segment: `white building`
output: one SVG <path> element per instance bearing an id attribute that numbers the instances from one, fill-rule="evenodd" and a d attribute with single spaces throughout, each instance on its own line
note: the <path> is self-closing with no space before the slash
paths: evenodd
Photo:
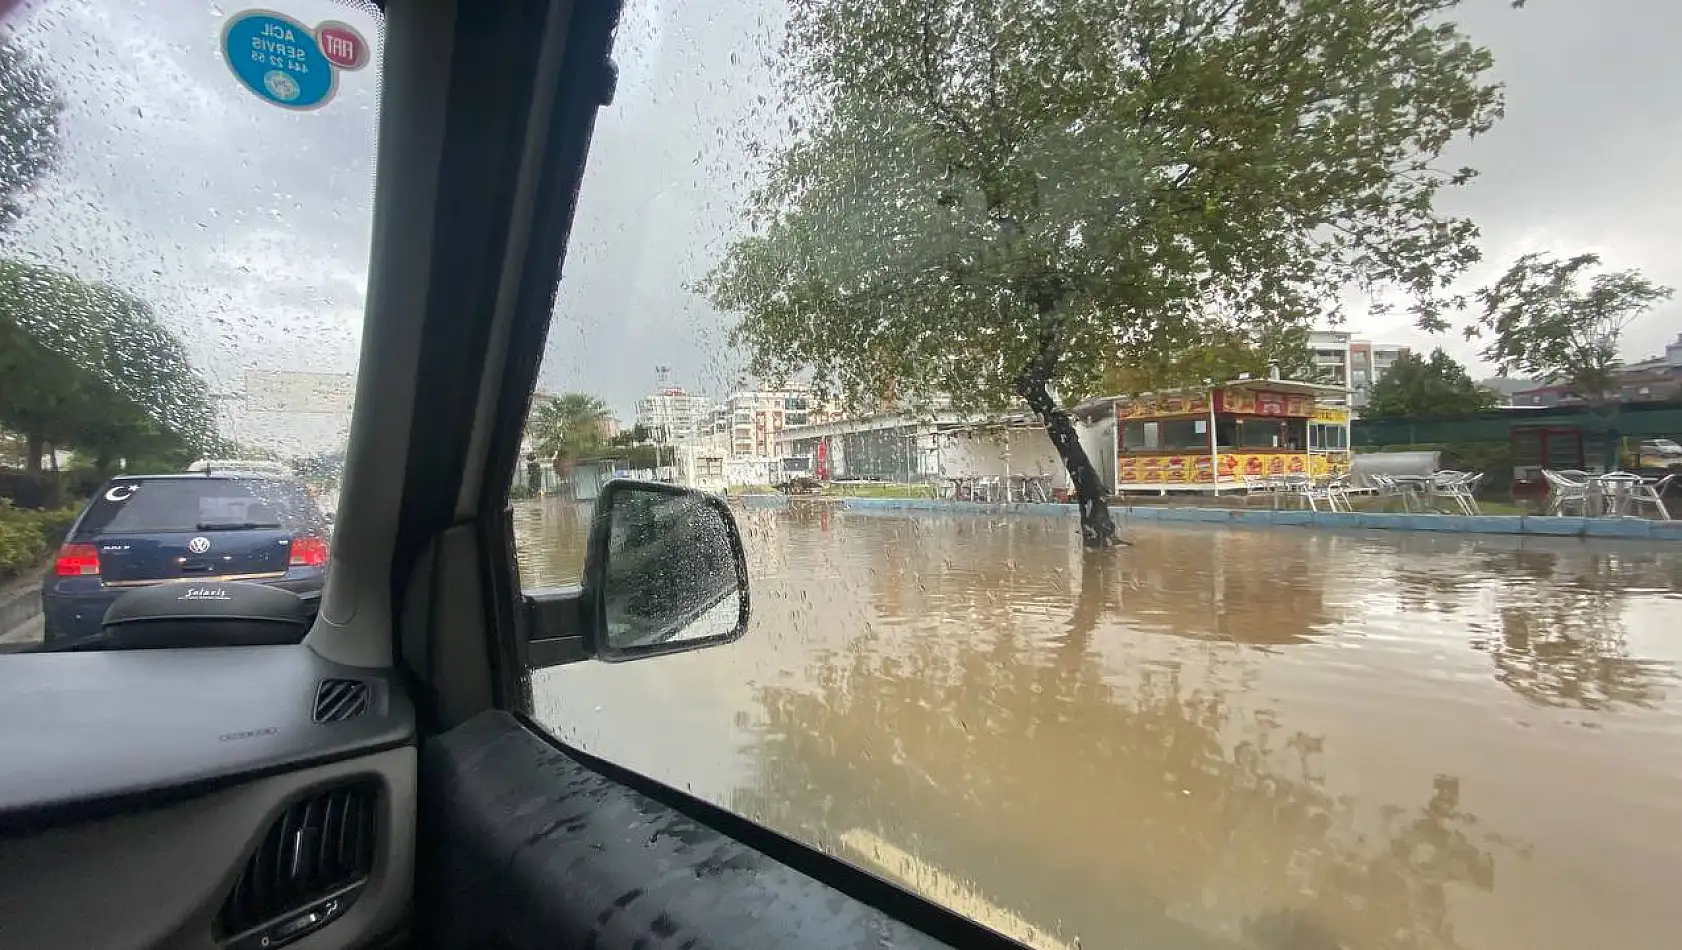
<path id="1" fill-rule="evenodd" d="M 741 391 L 732 394 L 723 406 L 715 411 L 716 431 L 727 432 L 730 455 L 737 458 L 746 457 L 770 458 L 776 455 L 776 435 L 786 428 L 805 426 L 816 421 L 816 401 L 808 391 L 801 389 Z"/>
<path id="2" fill-rule="evenodd" d="M 635 424 L 643 427 L 658 441 L 670 443 L 684 442 L 702 433 L 710 416 L 709 403 L 705 396 L 689 393 L 680 387 L 665 387 L 643 398 L 636 403 Z"/>
<path id="3" fill-rule="evenodd" d="M 1399 357 L 1410 350 L 1408 346 L 1360 339 L 1345 331 L 1317 330 L 1309 333 L 1308 342 L 1314 366 L 1329 375 L 1331 380 L 1350 389 L 1350 405 L 1358 409 L 1368 402 L 1372 387 L 1384 376 Z"/>
<path id="4" fill-rule="evenodd" d="M 1028 476 L 1044 479 L 1053 491 L 1069 488 L 1069 478 L 1051 440 L 1038 420 L 1026 414 L 987 417 L 942 413 L 930 419 L 901 414 L 883 414 L 860 419 L 835 420 L 782 430 L 774 441 L 785 471 L 802 470 L 818 473 L 821 450 L 823 475 L 832 481 L 867 480 L 907 484 L 920 483 L 943 486 L 952 481 L 993 477 Z"/>
<path id="5" fill-rule="evenodd" d="M 356 382 L 353 374 L 250 370 L 245 373 L 241 389 L 213 392 L 218 434 L 241 443 L 274 450 L 288 457 L 320 454 L 342 448 L 348 438 Z"/>

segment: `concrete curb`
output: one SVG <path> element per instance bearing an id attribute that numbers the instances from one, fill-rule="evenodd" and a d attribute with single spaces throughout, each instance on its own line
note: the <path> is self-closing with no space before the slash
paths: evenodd
<path id="1" fill-rule="evenodd" d="M 1345 530 L 1366 529 L 1462 533 L 1640 539 L 1682 542 L 1682 521 L 1663 522 L 1632 518 L 1601 518 L 1495 515 L 1472 516 L 1407 513 L 1323 512 L 1293 509 L 1236 509 L 1149 506 L 1132 508 L 1111 507 L 1119 521 L 1201 523 L 1205 524 L 1314 527 Z M 953 515 L 1014 515 L 1079 518 L 1075 505 L 1031 503 L 1001 505 L 931 499 L 833 498 L 809 500 L 816 504 L 858 513 L 916 512 Z M 743 495 L 734 497 L 749 509 L 781 509 L 791 507 L 791 498 L 778 495 Z"/>
<path id="2" fill-rule="evenodd" d="M 15 579 L 7 584 L 4 590 L 0 592 L 0 635 L 32 619 L 41 613 L 41 581 L 38 573 L 32 573 Z"/>

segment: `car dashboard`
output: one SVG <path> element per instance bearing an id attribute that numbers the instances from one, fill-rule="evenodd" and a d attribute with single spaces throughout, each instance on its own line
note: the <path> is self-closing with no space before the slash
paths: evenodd
<path id="1" fill-rule="evenodd" d="M 24 947 L 130 948 L 135 947 L 325 948 L 355 945 L 400 925 L 412 894 L 416 759 L 414 707 L 388 673 L 331 664 L 305 645 L 23 654 L 0 666 L 0 913 L 0 945 Z"/>

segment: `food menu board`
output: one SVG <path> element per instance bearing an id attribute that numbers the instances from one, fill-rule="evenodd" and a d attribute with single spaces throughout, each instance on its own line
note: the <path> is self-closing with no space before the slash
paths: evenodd
<path id="1" fill-rule="evenodd" d="M 1230 388 L 1216 391 L 1216 409 L 1220 412 L 1244 415 L 1290 417 L 1308 417 L 1314 415 L 1317 407 L 1314 396 L 1268 391 Z"/>
<path id="2" fill-rule="evenodd" d="M 1118 461 L 1118 481 L 1122 484 L 1214 484 L 1212 460 L 1206 455 L 1189 455 L 1122 456 Z"/>
<path id="3" fill-rule="evenodd" d="M 1213 473 L 1217 465 L 1222 483 L 1239 482 L 1241 474 L 1254 478 L 1274 475 L 1303 474 L 1319 477 L 1347 470 L 1350 462 L 1347 453 L 1238 453 L 1221 453 L 1215 463 L 1207 455 L 1177 455 L 1121 456 L 1118 460 L 1118 481 L 1120 485 L 1169 484 L 1214 484 Z"/>
<path id="4" fill-rule="evenodd" d="M 1210 410 L 1210 393 L 1200 391 L 1195 393 L 1163 395 L 1116 403 L 1116 416 L 1118 420 L 1132 420 L 1194 416 L 1206 416 Z"/>

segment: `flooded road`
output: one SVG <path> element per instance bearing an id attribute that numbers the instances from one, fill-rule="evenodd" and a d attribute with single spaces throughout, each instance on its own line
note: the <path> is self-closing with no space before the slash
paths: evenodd
<path id="1" fill-rule="evenodd" d="M 748 636 L 730 647 L 625 665 L 583 664 L 535 674 L 537 717 L 565 740 L 708 798 L 923 892 L 1043 948 L 1465 948 L 1469 950 L 1675 946 L 1682 922 L 1682 708 L 1682 553 L 1646 543 L 1390 532 L 1332 535 L 1303 530 L 1133 526 L 1130 549 L 1084 557 L 1072 521 L 737 510 L 752 565 L 754 616 Z M 570 505 L 549 501 L 516 509 L 521 570 L 528 586 L 574 581 L 582 558 L 583 517 Z"/>

